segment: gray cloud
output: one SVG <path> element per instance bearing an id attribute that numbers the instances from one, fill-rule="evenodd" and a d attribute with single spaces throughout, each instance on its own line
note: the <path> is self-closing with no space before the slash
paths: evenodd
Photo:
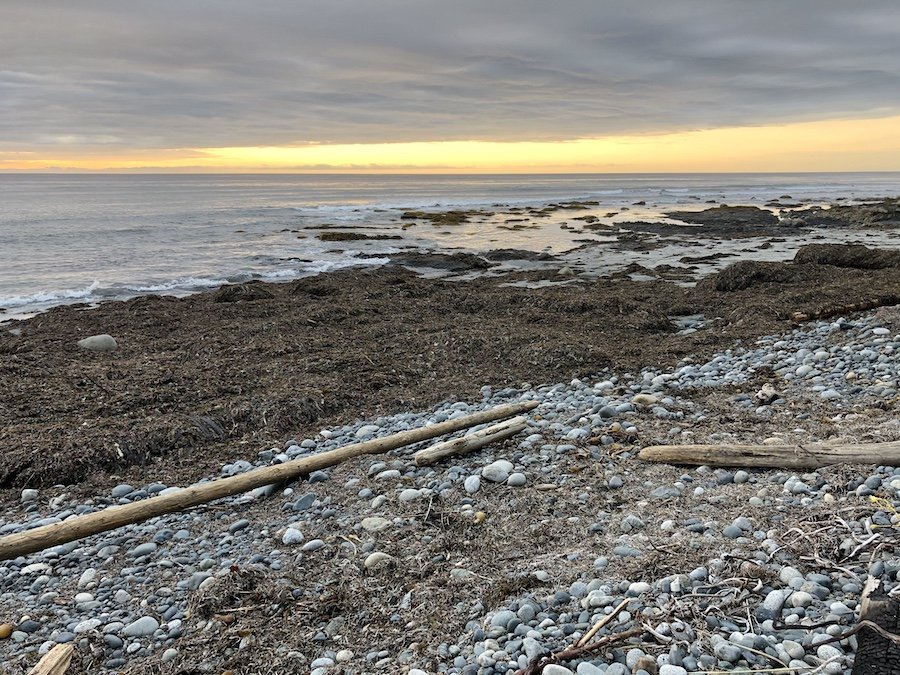
<path id="1" fill-rule="evenodd" d="M 679 0 L 566 0 L 556 3 L 533 0 L 333 0 L 150 0 L 132 4 L 109 0 L 6 0 L 0 10 L 0 150 L 175 148 L 269 144 L 473 139 L 542 140 L 900 113 L 900 4 L 893 0 Z"/>

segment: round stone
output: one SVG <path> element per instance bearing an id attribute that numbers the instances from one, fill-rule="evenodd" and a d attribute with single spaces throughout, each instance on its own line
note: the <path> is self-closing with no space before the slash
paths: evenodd
<path id="1" fill-rule="evenodd" d="M 159 627 L 159 623 L 155 618 L 148 616 L 144 616 L 129 624 L 122 629 L 122 634 L 128 637 L 139 637 L 152 635 Z"/>
<path id="2" fill-rule="evenodd" d="M 507 485 L 513 487 L 519 487 L 524 486 L 527 482 L 526 476 L 522 473 L 517 473 L 510 474 L 507 480 Z"/>
<path id="3" fill-rule="evenodd" d="M 304 540 L 304 536 L 300 530 L 293 527 L 289 527 L 284 532 L 282 536 L 282 543 L 285 545 L 296 545 L 302 543 Z"/>

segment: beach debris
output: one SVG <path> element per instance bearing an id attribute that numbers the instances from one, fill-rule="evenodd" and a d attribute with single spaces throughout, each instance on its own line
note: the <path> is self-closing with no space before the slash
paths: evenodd
<path id="1" fill-rule="evenodd" d="M 99 334 L 87 337 L 80 340 L 76 343 L 79 348 L 90 351 L 101 352 L 107 352 L 114 351 L 118 346 L 117 341 L 110 334 Z"/>
<path id="2" fill-rule="evenodd" d="M 814 444 L 774 445 L 667 445 L 649 446 L 640 451 L 639 456 L 642 460 L 661 463 L 694 465 L 781 468 L 799 468 L 814 469 L 836 464 L 868 464 L 896 466 L 900 465 L 900 441 L 876 443 L 835 445 Z"/>
<path id="3" fill-rule="evenodd" d="M 378 454 L 491 421 L 508 418 L 533 409 L 539 404 L 535 400 L 520 403 L 503 405 L 422 428 L 410 430 L 280 464 L 260 468 L 224 479 L 195 485 L 147 500 L 111 507 L 104 510 L 46 525 L 0 538 L 0 560 L 6 560 L 130 524 L 144 521 L 157 516 L 183 510 L 221 498 L 246 492 L 266 485 L 288 481 L 366 454 Z"/>
<path id="4" fill-rule="evenodd" d="M 417 451 L 413 456 L 417 466 L 424 466 L 431 465 L 444 458 L 468 453 L 518 434 L 526 428 L 526 421 L 524 416 L 518 416 L 456 439 L 442 442 L 425 449 Z"/>
<path id="5" fill-rule="evenodd" d="M 885 593 L 881 581 L 870 575 L 861 593 L 860 612 L 860 619 L 854 631 L 858 633 L 856 655 L 852 675 L 884 675 L 900 672 L 900 600 Z"/>
<path id="6" fill-rule="evenodd" d="M 768 405 L 780 398 L 780 394 L 771 383 L 766 383 L 761 388 L 754 396 L 755 400 L 761 405 Z"/>
<path id="7" fill-rule="evenodd" d="M 29 671 L 28 675 L 61 675 L 66 672 L 71 662 L 74 650 L 73 644 L 57 644 L 45 654 L 37 664 Z"/>

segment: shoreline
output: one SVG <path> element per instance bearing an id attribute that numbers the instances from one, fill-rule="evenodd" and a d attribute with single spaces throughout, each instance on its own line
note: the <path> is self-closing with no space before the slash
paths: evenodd
<path id="1" fill-rule="evenodd" d="M 731 260 L 751 256 L 770 261 L 790 260 L 793 250 L 806 243 L 860 243 L 877 247 L 900 248 L 900 199 L 887 197 L 851 203 L 839 200 L 823 205 L 787 199 L 769 200 L 763 205 L 727 205 L 716 200 L 666 205 L 638 201 L 630 206 L 614 207 L 596 200 L 549 202 L 541 206 L 515 206 L 495 204 L 490 208 L 405 210 L 399 209 L 377 210 L 360 222 L 309 222 L 264 235 L 288 237 L 269 252 L 275 257 L 262 267 L 258 262 L 242 271 L 221 272 L 210 277 L 102 282 L 96 278 L 77 288 L 46 290 L 30 295 L 22 289 L 5 300 L 13 303 L 4 308 L 0 302 L 0 328 L 60 304 L 82 306 L 149 295 L 182 297 L 228 284 L 255 281 L 291 281 L 349 267 L 371 267 L 400 264 L 434 276 L 453 276 L 464 279 L 483 274 L 504 274 L 527 269 L 568 268 L 584 280 L 610 275 L 635 265 L 650 269 L 666 263 L 683 283 L 692 283 L 719 270 Z M 480 256 L 488 262 L 467 270 L 464 265 L 447 266 L 443 255 Z M 320 247 L 319 260 L 305 249 Z M 408 264 L 404 259 L 419 256 L 421 264 Z M 696 248 L 709 249 L 699 257 Z"/>

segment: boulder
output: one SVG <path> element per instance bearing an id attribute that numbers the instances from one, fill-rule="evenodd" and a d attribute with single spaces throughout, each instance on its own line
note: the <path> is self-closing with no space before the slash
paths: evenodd
<path id="1" fill-rule="evenodd" d="M 227 285 L 220 288 L 213 297 L 214 302 L 221 303 L 228 303 L 242 301 L 252 301 L 257 300 L 270 299 L 274 297 L 261 283 L 258 282 L 234 285 Z"/>
<path id="2" fill-rule="evenodd" d="M 105 334 L 99 334 L 87 337 L 77 342 L 77 346 L 82 349 L 98 352 L 107 352 L 114 351 L 117 347 L 117 341 L 111 335 Z"/>
<path id="3" fill-rule="evenodd" d="M 900 251 L 876 249 L 857 244 L 810 244 L 801 247 L 795 256 L 794 263 L 799 264 L 819 264 L 847 268 L 873 270 L 900 267 Z"/>

